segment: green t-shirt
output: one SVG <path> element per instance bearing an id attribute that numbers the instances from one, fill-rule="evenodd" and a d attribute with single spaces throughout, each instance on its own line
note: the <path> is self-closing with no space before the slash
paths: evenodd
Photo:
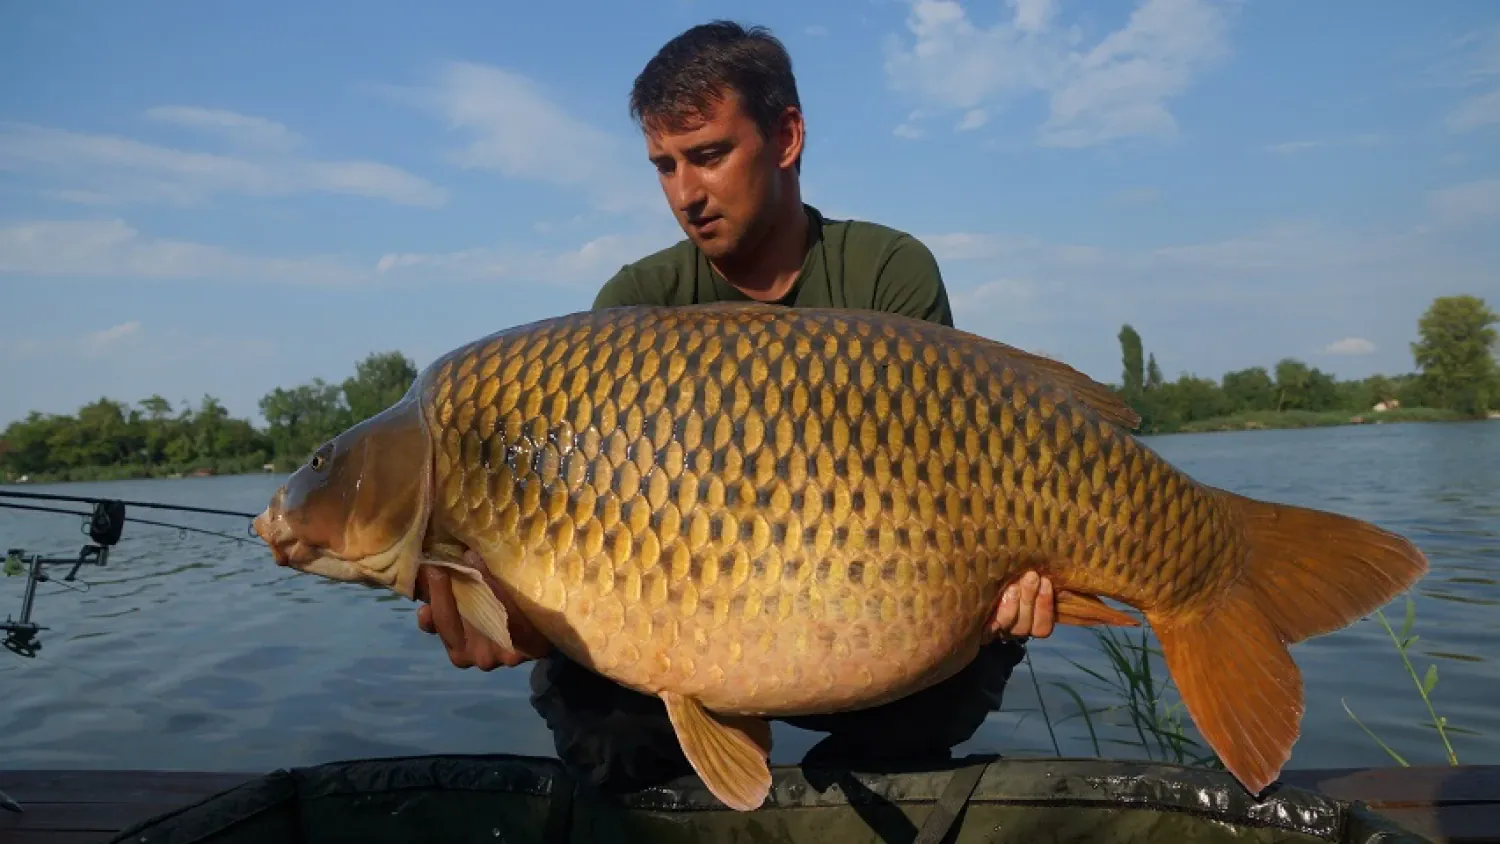
<path id="1" fill-rule="evenodd" d="M 825 219 L 815 208 L 804 205 L 810 219 L 809 248 L 801 271 L 791 290 L 774 304 L 798 307 L 827 307 L 891 312 L 953 326 L 951 308 L 936 260 L 928 248 L 909 234 L 869 222 Z M 685 240 L 621 268 L 598 292 L 593 309 L 634 305 L 677 306 L 722 301 L 751 301 L 747 295 L 727 283 L 691 241 Z"/>

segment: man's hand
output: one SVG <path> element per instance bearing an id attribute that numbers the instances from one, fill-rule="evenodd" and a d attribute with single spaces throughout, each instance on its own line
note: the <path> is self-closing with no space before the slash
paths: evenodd
<path id="1" fill-rule="evenodd" d="M 1050 636 L 1055 624 L 1056 608 L 1055 593 L 1049 578 L 1039 576 L 1035 571 L 1028 571 L 1019 581 L 1008 586 L 1004 592 L 988 628 L 991 634 L 1008 638 L 1023 637 L 1045 638 Z"/>
<path id="2" fill-rule="evenodd" d="M 506 608 L 513 642 L 519 650 L 509 651 L 496 644 L 466 622 L 459 613 L 452 590 L 449 571 L 441 567 L 428 565 L 421 568 L 416 583 L 416 598 L 426 603 L 418 609 L 417 626 L 426 633 L 438 635 L 446 648 L 450 661 L 458 668 L 476 667 L 483 671 L 490 671 L 500 666 L 513 667 L 546 654 L 550 649 L 550 643 L 535 630 L 504 595 L 496 591 Z"/>

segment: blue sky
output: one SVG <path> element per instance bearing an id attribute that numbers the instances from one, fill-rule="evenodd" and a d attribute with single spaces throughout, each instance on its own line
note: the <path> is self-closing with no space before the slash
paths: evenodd
<path id="1" fill-rule="evenodd" d="M 622 264 L 679 239 L 625 107 L 631 79 L 665 39 L 696 23 L 724 16 L 771 26 L 792 51 L 810 131 L 804 182 L 805 199 L 831 215 L 875 220 L 919 235 L 939 256 L 961 327 L 1058 357 L 1105 381 L 1119 379 L 1118 326 L 1133 323 L 1170 378 L 1185 370 L 1209 377 L 1293 355 L 1344 377 L 1409 370 L 1417 316 L 1434 295 L 1469 292 L 1500 305 L 1500 10 L 1497 2 L 1082 0 L 837 0 L 818 4 L 689 2 L 510 4 L 470 2 L 326 4 L 49 1 L 0 5 L 0 425 L 35 409 L 65 413 L 102 394 L 132 402 L 158 392 L 175 402 L 209 393 L 254 419 L 261 394 L 313 378 L 342 379 L 367 352 L 400 348 L 419 363 L 498 328 L 587 307 L 596 288 Z"/>

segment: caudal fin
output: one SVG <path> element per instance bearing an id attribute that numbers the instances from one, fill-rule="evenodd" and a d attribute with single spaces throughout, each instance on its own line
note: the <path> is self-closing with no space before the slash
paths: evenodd
<path id="1" fill-rule="evenodd" d="M 1162 647 L 1168 667 L 1195 724 L 1230 772 L 1253 793 L 1259 793 L 1279 775 L 1298 736 L 1304 707 L 1302 677 L 1286 646 L 1346 626 L 1390 602 L 1424 575 L 1428 564 L 1419 550 L 1404 538 L 1357 519 L 1311 509 L 1267 503 L 1216 490 L 1236 508 L 1243 534 L 1241 570 L 1233 586 L 1210 604 L 1148 615 Z"/>

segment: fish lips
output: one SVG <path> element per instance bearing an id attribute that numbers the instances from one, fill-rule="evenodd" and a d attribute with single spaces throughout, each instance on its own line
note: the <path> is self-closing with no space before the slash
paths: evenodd
<path id="1" fill-rule="evenodd" d="M 286 491 L 283 487 L 277 492 L 269 506 L 253 520 L 252 527 L 257 536 L 267 545 L 277 565 L 283 567 L 300 568 L 321 556 L 324 552 L 300 540 L 287 522 L 280 505 Z"/>

